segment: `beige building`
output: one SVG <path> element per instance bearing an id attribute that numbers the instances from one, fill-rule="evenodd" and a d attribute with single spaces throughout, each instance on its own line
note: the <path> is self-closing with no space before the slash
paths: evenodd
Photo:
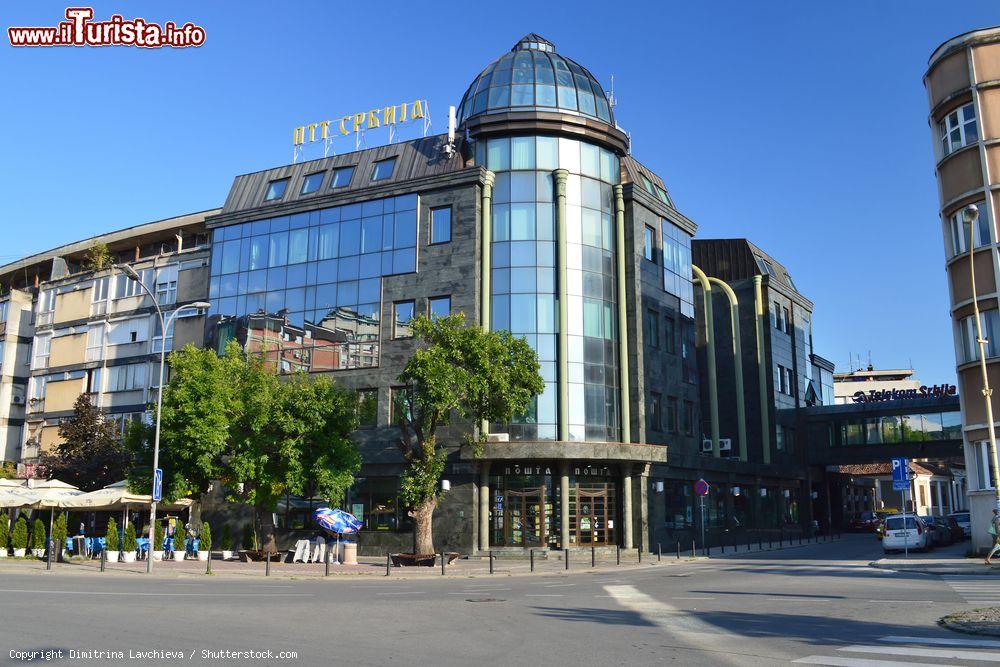
<path id="1" fill-rule="evenodd" d="M 857 400 L 859 391 L 866 396 L 870 396 L 872 392 L 889 392 L 890 396 L 894 398 L 902 392 L 901 398 L 918 393 L 921 386 L 921 382 L 913 377 L 915 371 L 911 369 L 877 369 L 870 365 L 865 369 L 860 369 L 848 372 L 833 374 L 834 398 L 834 404 L 849 404 L 863 401 Z"/>
<path id="2" fill-rule="evenodd" d="M 0 297 L 0 461 L 19 460 L 23 435 L 28 377 L 28 362 L 33 333 L 32 295 L 28 292 L 17 290 L 11 290 Z"/>
<path id="3" fill-rule="evenodd" d="M 955 340 L 955 348 L 969 486 L 968 498 L 972 516 L 974 547 L 983 548 L 990 542 L 985 526 L 996 498 L 990 473 L 987 423 L 981 391 L 982 386 L 972 302 L 971 274 L 973 270 L 985 338 L 989 339 L 986 356 L 991 387 L 1000 388 L 1000 302 L 997 295 L 1000 282 L 1000 262 L 996 220 L 1000 202 L 1000 26 L 964 33 L 945 42 L 932 53 L 924 80 L 928 94 L 940 200 L 940 210 Z M 963 221 L 962 210 L 970 204 L 978 205 L 979 217 L 973 230 Z M 974 238 L 974 265 L 970 267 L 969 251 L 970 233 Z M 1000 404 L 994 400 L 994 412 L 1000 415 Z"/>
<path id="4" fill-rule="evenodd" d="M 12 410 L 11 421 L 17 421 L 20 451 L 8 445 L 3 458 L 29 466 L 59 442 L 58 429 L 61 420 L 71 417 L 76 399 L 84 393 L 123 431 L 129 421 L 142 419 L 155 395 L 160 351 L 203 342 L 205 313 L 193 310 L 180 314 L 164 336 L 153 303 L 138 282 L 110 268 L 94 272 L 87 268 L 86 252 L 97 243 L 106 243 L 115 264 L 129 264 L 140 276 L 143 284 L 153 293 L 166 318 L 180 305 L 207 300 L 210 256 L 209 238 L 203 219 L 217 210 L 148 223 L 63 246 L 0 268 L 0 283 L 16 285 L 2 303 L 18 303 L 20 335 L 16 353 L 5 351 L 17 370 L 8 383 L 6 368 L 1 368 L 0 405 Z M 6 400 L 7 384 L 15 394 L 20 387 L 22 400 Z M 8 333 L 13 322 L 8 313 Z"/>

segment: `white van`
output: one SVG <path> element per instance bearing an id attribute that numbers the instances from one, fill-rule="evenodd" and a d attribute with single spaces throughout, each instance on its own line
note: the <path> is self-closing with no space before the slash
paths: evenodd
<path id="1" fill-rule="evenodd" d="M 930 545 L 930 534 L 925 524 L 919 517 L 912 514 L 894 514 L 886 517 L 884 521 L 883 535 L 882 540 L 884 550 L 887 554 L 892 551 L 902 551 L 906 548 L 913 550 L 927 550 Z"/>

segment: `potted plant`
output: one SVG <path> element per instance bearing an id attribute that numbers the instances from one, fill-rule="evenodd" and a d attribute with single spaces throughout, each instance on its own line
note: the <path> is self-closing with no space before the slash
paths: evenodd
<path id="1" fill-rule="evenodd" d="M 223 560 L 228 560 L 232 558 L 232 532 L 228 523 L 223 525 L 220 542 Z"/>
<path id="2" fill-rule="evenodd" d="M 198 551 L 198 561 L 207 561 L 211 556 L 212 542 L 212 538 L 210 526 L 208 522 L 203 522 L 199 538 Z"/>
<path id="3" fill-rule="evenodd" d="M 5 558 L 8 554 L 8 549 L 10 545 L 10 537 L 9 518 L 6 513 L 0 513 L 0 558 Z"/>
<path id="4" fill-rule="evenodd" d="M 108 522 L 105 541 L 106 555 L 107 562 L 118 562 L 119 558 L 119 539 L 117 525 L 114 518 L 110 518 Z"/>
<path id="5" fill-rule="evenodd" d="M 31 538 L 32 554 L 37 558 L 44 558 L 46 547 L 46 533 L 45 526 L 40 518 L 36 518 L 33 524 Z"/>
<path id="6" fill-rule="evenodd" d="M 174 546 L 173 557 L 174 561 L 183 561 L 185 556 L 185 544 L 186 532 L 178 519 L 175 524 L 175 529 L 173 539 L 173 548 Z"/>
<path id="7" fill-rule="evenodd" d="M 14 556 L 18 558 L 25 558 L 28 541 L 27 525 L 24 517 L 20 516 L 17 521 L 12 532 L 11 540 Z"/>
<path id="8" fill-rule="evenodd" d="M 121 547 L 122 551 L 121 555 L 124 562 L 131 563 L 136 560 L 137 543 L 134 524 L 130 523 L 126 528 L 124 534 Z"/>
<path id="9" fill-rule="evenodd" d="M 164 528 L 161 522 L 157 521 L 154 527 L 154 544 L 150 546 L 150 552 L 155 562 L 162 560 L 163 555 L 164 533 Z"/>
<path id="10" fill-rule="evenodd" d="M 54 523 L 52 538 L 53 540 L 53 548 L 57 549 L 58 559 L 62 561 L 66 560 L 67 555 L 65 549 L 68 533 L 67 521 L 65 513 L 60 513 Z"/>

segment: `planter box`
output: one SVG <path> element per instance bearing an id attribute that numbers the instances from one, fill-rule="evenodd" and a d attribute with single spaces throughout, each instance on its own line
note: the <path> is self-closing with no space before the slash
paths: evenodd
<path id="1" fill-rule="evenodd" d="M 26 549 L 20 549 L 16 548 L 13 550 L 14 556 L 14 557 L 19 558 L 24 558 L 26 554 Z"/>
<path id="2" fill-rule="evenodd" d="M 230 550 L 224 550 L 222 551 L 221 552 L 221 556 L 222 560 L 228 560 L 232 559 L 234 553 Z"/>
<path id="3" fill-rule="evenodd" d="M 209 560 L 209 557 L 211 552 L 199 550 L 197 553 L 198 555 L 198 560 L 201 561 L 205 561 Z"/>
<path id="4" fill-rule="evenodd" d="M 154 551 L 153 550 L 152 555 L 154 561 L 161 561 L 163 558 L 163 552 L 161 551 Z"/>
<path id="5" fill-rule="evenodd" d="M 0 558 L 5 558 L 8 556 L 8 552 L 7 548 L 0 548 Z"/>
<path id="6" fill-rule="evenodd" d="M 39 558 L 44 558 L 45 554 L 45 549 L 43 548 L 41 549 L 32 549 L 32 553 L 34 557 Z"/>
<path id="7" fill-rule="evenodd" d="M 173 559 L 175 562 L 179 562 L 184 560 L 185 555 L 184 551 L 176 551 L 176 549 L 173 553 Z"/>
<path id="8" fill-rule="evenodd" d="M 108 563 L 114 563 L 118 562 L 119 558 L 120 551 L 114 551 L 108 550 L 106 553 L 106 558 Z"/>
<path id="9" fill-rule="evenodd" d="M 136 551 L 130 551 L 128 552 L 121 552 L 122 560 L 126 563 L 131 563 L 135 562 L 136 558 Z"/>

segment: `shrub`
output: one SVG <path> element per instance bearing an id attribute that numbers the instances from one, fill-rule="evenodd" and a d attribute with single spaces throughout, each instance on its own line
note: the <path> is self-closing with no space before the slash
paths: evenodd
<path id="1" fill-rule="evenodd" d="M 212 538 L 210 524 L 206 522 L 203 522 L 199 542 L 199 551 L 210 551 L 212 547 Z"/>
<path id="2" fill-rule="evenodd" d="M 163 551 L 165 529 L 161 521 L 157 521 L 154 527 L 154 544 L 150 549 L 154 551 Z"/>
<path id="3" fill-rule="evenodd" d="M 12 533 L 11 542 L 13 549 L 23 549 L 27 548 L 28 538 L 26 521 L 22 515 L 16 522 Z"/>
<path id="4" fill-rule="evenodd" d="M 44 523 L 42 522 L 40 518 L 36 518 L 33 524 L 32 531 L 32 549 L 46 549 L 46 532 Z"/>
<path id="5" fill-rule="evenodd" d="M 65 544 L 68 534 L 67 519 L 65 514 L 61 513 L 55 520 L 54 524 L 52 537 L 59 542 L 60 545 Z"/>
<path id="6" fill-rule="evenodd" d="M 109 551 L 119 551 L 119 539 L 116 521 L 114 518 L 110 518 L 108 522 L 106 536 L 106 549 Z"/>
<path id="7" fill-rule="evenodd" d="M 232 551 L 232 532 L 228 523 L 223 525 L 221 532 L 220 545 L 221 549 L 225 551 Z"/>
<path id="8" fill-rule="evenodd" d="M 133 552 L 137 550 L 136 534 L 135 533 L 134 524 L 130 523 L 125 530 L 122 546 L 122 551 L 127 552 Z"/>
<path id="9" fill-rule="evenodd" d="M 253 550 L 255 547 L 255 538 L 252 524 L 248 523 L 244 525 L 243 532 L 242 547 L 247 550 Z"/>
<path id="10" fill-rule="evenodd" d="M 9 518 L 7 513 L 0 513 L 0 550 L 6 551 L 10 545 L 10 537 Z"/>
<path id="11" fill-rule="evenodd" d="M 175 529 L 173 539 L 173 547 L 175 552 L 185 552 L 185 544 L 186 532 L 179 519 L 175 521 Z"/>

